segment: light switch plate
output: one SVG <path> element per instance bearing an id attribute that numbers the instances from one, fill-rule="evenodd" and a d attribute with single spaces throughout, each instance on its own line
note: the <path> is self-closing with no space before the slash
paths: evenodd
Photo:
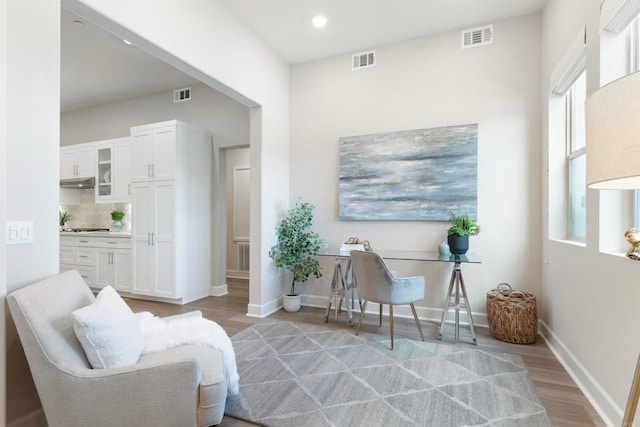
<path id="1" fill-rule="evenodd" d="M 7 244 L 29 244 L 33 243 L 33 221 L 12 221 L 7 223 Z"/>

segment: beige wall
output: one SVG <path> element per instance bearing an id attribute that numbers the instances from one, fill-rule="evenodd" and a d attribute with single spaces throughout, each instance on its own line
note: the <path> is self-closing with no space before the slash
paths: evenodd
<path id="1" fill-rule="evenodd" d="M 473 123 L 478 123 L 478 218 L 483 231 L 471 240 L 472 250 L 482 258 L 482 265 L 465 265 L 463 269 L 475 321 L 486 324 L 485 307 L 486 292 L 501 282 L 509 282 L 516 288 L 540 294 L 540 237 L 541 230 L 540 151 L 539 14 L 494 23 L 494 44 L 470 49 L 460 49 L 460 30 L 376 48 L 377 64 L 373 68 L 351 71 L 351 56 L 345 55 L 293 66 L 291 77 L 291 198 L 299 197 L 316 205 L 314 228 L 335 247 L 352 235 L 369 240 L 375 249 L 437 250 L 437 245 L 446 238 L 448 222 L 384 221 L 339 221 L 338 215 L 339 137 Z M 427 278 L 427 298 L 418 306 L 419 316 L 439 320 L 451 266 L 438 263 L 393 262 L 393 269 L 402 275 L 422 274 Z M 325 305 L 332 273 L 331 260 L 323 260 L 324 276 L 301 287 L 306 304 Z"/>
<path id="2" fill-rule="evenodd" d="M 5 217 L 1 218 L 0 228 L 6 229 L 6 221 L 33 221 L 33 244 L 5 246 L 5 238 L 1 240 L 3 264 L 6 256 L 6 268 L 0 269 L 9 292 L 58 271 L 58 230 L 56 217 L 58 194 L 59 167 L 57 163 L 59 140 L 59 107 L 60 1 L 23 0 L 0 2 L 6 20 L 1 28 L 6 45 L 0 54 L 6 67 L 6 85 L 2 99 L 9 107 L 3 110 L 5 127 L 1 136 L 1 143 L 8 159 L 2 168 L 0 189 L 5 188 L 5 194 L 0 194 Z M 6 417 L 1 418 L 0 423 L 16 420 L 39 408 L 39 401 L 13 325 L 2 315 L 0 329 L 6 332 L 6 355 L 7 370 L 6 383 Z M 0 304 L 5 305 L 3 287 Z"/>
<path id="3" fill-rule="evenodd" d="M 249 140 L 249 108 L 221 93 L 203 84 L 192 85 L 192 100 L 185 102 L 173 103 L 173 90 L 151 94 L 113 103 L 104 104 L 63 113 L 61 119 L 60 141 L 62 146 L 80 143 L 126 136 L 130 135 L 130 127 L 145 124 L 177 119 L 212 132 L 217 143 L 227 145 L 247 144 Z"/>

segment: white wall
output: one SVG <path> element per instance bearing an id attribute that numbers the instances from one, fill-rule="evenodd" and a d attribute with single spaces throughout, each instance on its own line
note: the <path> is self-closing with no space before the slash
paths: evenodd
<path id="1" fill-rule="evenodd" d="M 114 2 L 110 0 L 63 0 L 66 7 L 139 45 L 143 45 L 155 55 L 168 60 L 171 64 L 219 90 L 252 107 L 250 134 L 252 175 L 251 204 L 251 264 L 249 315 L 264 316 L 281 307 L 281 298 L 285 285 L 271 262 L 264 255 L 275 242 L 274 228 L 283 210 L 289 205 L 289 67 L 249 30 L 238 19 L 220 0 L 186 0 L 179 2 L 154 2 L 151 11 L 148 2 Z M 218 271 L 226 264 L 218 259 Z M 188 28 L 188 31 L 174 31 L 175 28 Z"/>
<path id="2" fill-rule="evenodd" d="M 221 93 L 203 84 L 192 85 L 192 100 L 185 102 L 173 103 L 173 91 L 166 91 L 133 98 L 127 100 L 80 109 L 61 114 L 61 146 L 126 136 L 130 135 L 129 127 L 145 124 L 177 119 L 212 132 L 217 143 L 224 145 L 246 145 L 249 141 L 249 108 Z"/>
<path id="3" fill-rule="evenodd" d="M 23 1 L 0 1 L 1 16 L 5 19 L 1 26 L 3 49 L 0 50 L 6 78 L 2 80 L 2 101 L 7 106 L 0 109 L 3 126 L 0 142 L 7 158 L 0 169 L 0 197 L 3 213 L 0 217 L 0 227 L 3 231 L 0 236 L 1 258 L 0 303 L 4 309 L 4 281 L 9 292 L 58 271 L 58 230 L 56 216 L 58 197 L 59 166 L 53 159 L 58 158 L 59 135 L 59 107 L 60 1 L 22 0 Z M 0 419 L 0 424 L 19 418 L 38 408 L 39 403 L 14 326 L 10 323 L 5 325 L 5 316 L 1 315 L 0 331 L 6 331 L 6 341 L 7 375 L 2 375 L 2 380 L 7 382 L 7 414 Z M 33 244 L 5 246 L 6 221 L 33 221 Z M 3 347 L 1 356 L 4 362 L 5 352 Z"/>
<path id="4" fill-rule="evenodd" d="M 543 232 L 543 263 L 542 305 L 545 309 L 541 317 L 543 331 L 554 350 L 609 425 L 620 425 L 640 347 L 640 311 L 638 307 L 640 300 L 640 289 L 637 278 L 640 271 L 640 264 L 624 257 L 599 252 L 600 230 L 608 224 L 599 225 L 601 196 L 597 190 L 587 190 L 587 240 L 585 246 L 549 239 L 549 224 L 545 217 Z M 542 26 L 542 87 L 541 96 L 543 108 L 543 172 L 549 162 L 546 155 L 557 141 L 548 139 L 547 101 L 549 96 L 549 76 L 579 30 L 587 25 L 587 79 L 588 95 L 598 88 L 600 77 L 600 61 L 598 23 L 601 0 L 550 0 L 543 13 Z M 543 189 L 563 184 L 556 182 L 549 182 L 543 174 Z M 547 197 L 544 197 L 543 213 L 548 209 Z"/>
<path id="5" fill-rule="evenodd" d="M 483 231 L 471 240 L 471 248 L 482 260 L 482 265 L 464 265 L 463 270 L 475 321 L 486 324 L 485 307 L 486 292 L 502 282 L 510 282 L 513 287 L 540 294 L 540 238 L 541 229 L 540 152 L 539 15 L 532 15 L 494 23 L 494 44 L 465 50 L 460 48 L 460 31 L 454 31 L 377 48 L 377 65 L 372 68 L 352 72 L 350 54 L 293 66 L 291 77 L 291 198 L 301 197 L 316 206 L 314 228 L 335 247 L 352 235 L 369 240 L 375 249 L 437 250 L 437 245 L 446 239 L 447 222 L 338 221 L 339 137 L 472 123 L 478 123 L 478 218 Z M 423 274 L 427 281 L 427 296 L 417 309 L 421 316 L 439 320 L 452 265 L 436 263 L 393 262 L 393 267 L 400 275 Z M 324 277 L 301 287 L 306 303 L 322 305 L 326 302 L 332 271 L 331 259 L 323 261 Z"/>

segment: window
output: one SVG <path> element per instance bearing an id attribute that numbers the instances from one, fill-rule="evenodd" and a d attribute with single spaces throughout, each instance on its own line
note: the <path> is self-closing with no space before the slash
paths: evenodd
<path id="1" fill-rule="evenodd" d="M 629 60 L 629 73 L 640 71 L 640 17 L 636 17 L 629 26 L 627 30 L 628 34 Z M 640 228 L 640 190 L 634 190 L 634 202 L 632 206 L 633 227 Z"/>
<path id="2" fill-rule="evenodd" d="M 585 241 L 586 237 L 586 189 L 585 116 L 586 84 L 586 72 L 583 70 L 565 94 L 566 128 L 567 161 L 568 177 L 568 221 L 569 239 Z"/>

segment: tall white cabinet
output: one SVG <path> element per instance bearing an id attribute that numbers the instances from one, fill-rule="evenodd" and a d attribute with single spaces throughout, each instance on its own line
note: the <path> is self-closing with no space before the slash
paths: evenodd
<path id="1" fill-rule="evenodd" d="M 162 298 L 178 303 L 185 303 L 210 295 L 211 275 L 212 143 L 210 134 L 179 121 L 170 121 L 131 128 L 133 144 L 132 224 L 133 278 L 131 293 Z"/>

